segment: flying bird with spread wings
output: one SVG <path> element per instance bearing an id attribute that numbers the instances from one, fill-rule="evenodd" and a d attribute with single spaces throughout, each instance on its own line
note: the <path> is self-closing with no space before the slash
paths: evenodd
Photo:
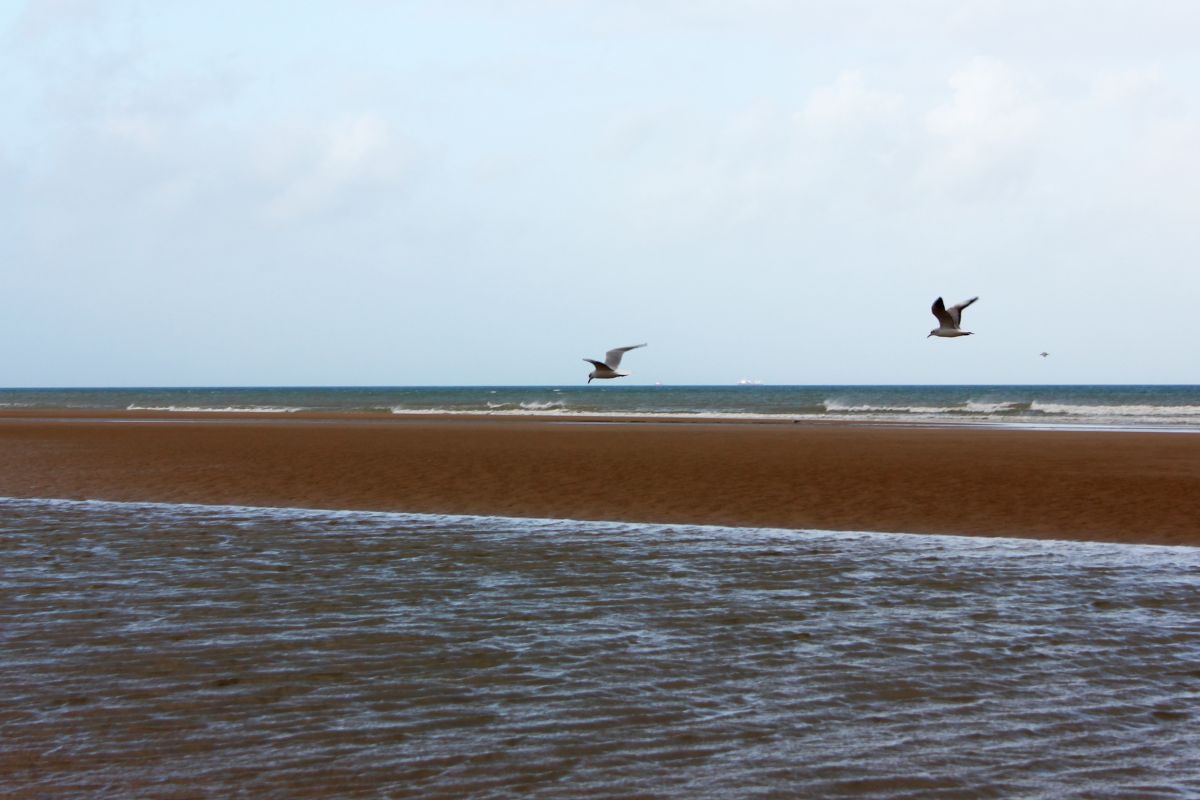
<path id="1" fill-rule="evenodd" d="M 932 312 L 939 322 L 939 327 L 932 330 L 927 337 L 934 336 L 945 338 L 951 338 L 972 335 L 972 333 L 960 329 L 962 311 L 977 301 L 979 297 L 974 297 L 966 301 L 953 306 L 948 309 L 944 306 L 943 297 L 938 297 L 932 305 Z"/>
<path id="2" fill-rule="evenodd" d="M 624 377 L 630 374 L 618 371 L 624 354 L 631 350 L 648 346 L 644 343 L 636 345 L 616 348 L 608 351 L 603 362 L 590 359 L 582 359 L 592 364 L 595 368 L 588 374 L 588 384 L 594 379 L 610 379 Z"/>

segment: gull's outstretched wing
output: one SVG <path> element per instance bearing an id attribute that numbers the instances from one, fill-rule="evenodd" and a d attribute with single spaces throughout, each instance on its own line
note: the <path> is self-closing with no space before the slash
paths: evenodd
<path id="1" fill-rule="evenodd" d="M 614 370 L 618 368 L 625 352 L 646 346 L 646 343 L 636 345 L 617 348 L 610 350 L 606 353 L 605 362 L 607 366 Z"/>
<path id="2" fill-rule="evenodd" d="M 942 297 L 938 297 L 933 304 L 931 310 L 934 315 L 937 319 L 941 328 L 948 328 L 957 327 L 956 320 L 946 310 Z"/>
<path id="3" fill-rule="evenodd" d="M 590 359 L 584 358 L 583 360 L 587 362 L 592 364 L 595 368 L 607 368 L 606 364 L 602 362 Z"/>
<path id="4" fill-rule="evenodd" d="M 950 308 L 948 312 L 952 319 L 955 327 L 958 327 L 961 323 L 961 315 L 963 310 L 978 300 L 978 296 L 958 304 Z"/>

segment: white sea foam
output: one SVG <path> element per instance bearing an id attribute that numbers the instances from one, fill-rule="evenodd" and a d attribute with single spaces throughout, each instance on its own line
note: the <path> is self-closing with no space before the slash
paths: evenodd
<path id="1" fill-rule="evenodd" d="M 547 401 L 543 402 L 531 401 L 526 401 L 519 404 L 522 409 L 526 410 L 539 411 L 560 408 L 565 408 L 565 403 L 561 401 Z"/>
<path id="2" fill-rule="evenodd" d="M 643 410 L 621 411 L 602 409 L 569 409 L 560 406 L 538 407 L 523 404 L 519 407 L 474 409 L 438 408 L 433 407 L 419 408 L 396 406 L 390 408 L 391 414 L 420 416 L 439 415 L 470 416 L 502 416 L 571 417 L 630 419 L 650 418 L 655 419 L 771 420 L 810 419 L 822 419 L 823 415 L 811 414 L 765 413 L 718 411 L 698 412 L 676 411 L 647 411 Z"/>
<path id="3" fill-rule="evenodd" d="M 895 406 L 864 404 L 849 405 L 837 400 L 825 400 L 823 404 L 827 412 L 834 413 L 898 413 L 921 414 L 944 414 L 963 410 L 963 408 L 923 406 Z"/>
<path id="4" fill-rule="evenodd" d="M 1171 406 L 1155 405 L 1084 405 L 1053 403 L 1045 403 L 1034 401 L 1031 405 L 1032 411 L 1050 414 L 1085 416 L 1094 418 L 1119 417 L 1200 417 L 1200 406 L 1194 405 Z"/>
<path id="5" fill-rule="evenodd" d="M 387 410 L 398 416 L 520 416 L 565 419 L 630 419 L 677 420 L 826 422 L 851 419 L 854 423 L 945 425 L 970 425 L 979 424 L 1016 425 L 1037 429 L 1097 429 L 1187 432 L 1196 430 L 1197 415 L 1114 415 L 1110 417 L 1060 414 L 1054 415 L 1022 414 L 1019 406 L 997 403 L 994 411 L 976 411 L 961 407 L 925 407 L 858 405 L 834 406 L 825 412 L 774 412 L 649 410 L 569 409 L 562 407 L 538 407 L 544 404 L 466 409 L 429 407 L 421 408 L 394 406 Z"/>
<path id="6" fill-rule="evenodd" d="M 803 540 L 821 539 L 838 540 L 868 539 L 910 541 L 925 546 L 936 543 L 968 551 L 990 550 L 1019 556 L 1031 552 L 1112 552 L 1124 556 L 1170 554 L 1177 565 L 1182 559 L 1197 560 L 1196 567 L 1200 567 L 1200 547 L 1078 540 L 1036 539 L 987 535 L 913 533 L 904 531 L 838 530 L 807 528 L 756 527 L 691 523 L 637 522 L 608 520 L 582 520 L 563 518 L 323 508 L 114 500 L 10 497 L 0 495 L 0 508 L 31 510 L 41 507 L 160 512 L 164 515 L 220 515 L 225 519 L 289 519 L 297 521 L 332 518 L 376 522 L 388 529 L 397 524 L 410 523 L 430 525 L 442 524 L 483 526 L 498 523 L 522 529 L 526 532 L 559 536 L 567 529 L 592 532 L 628 532 L 640 535 L 694 533 L 740 540 L 782 539 Z"/>
<path id="7" fill-rule="evenodd" d="M 1086 425 L 1107 425 L 1128 428 L 1139 425 L 1152 429 L 1172 424 L 1191 430 L 1200 420 L 1200 405 L 1165 405 L 1135 404 L 1123 405 L 1075 404 L 1035 401 L 969 399 L 952 405 L 919 405 L 859 403 L 829 397 L 819 405 L 768 411 L 660 409 L 613 409 L 601 407 L 569 407 L 563 399 L 514 401 L 485 400 L 481 407 L 436 407 L 376 406 L 372 408 L 400 415 L 527 416 L 573 419 L 578 418 L 777 421 L 790 420 L 800 422 L 845 419 L 866 423 L 911 422 L 925 424 L 983 423 L 990 420 L 1015 424 L 1078 427 Z M 304 406 L 256 405 L 205 406 L 201 405 L 149 405 L 129 404 L 125 410 L 176 413 L 292 413 L 314 409 Z"/>
<path id="8" fill-rule="evenodd" d="M 848 404 L 835 400 L 824 400 L 824 406 L 829 413 L 878 413 L 901 414 L 924 414 L 928 415 L 943 414 L 971 414 L 978 415 L 1011 414 L 1028 408 L 1028 404 L 1018 401 L 992 401 L 966 400 L 962 405 L 946 406 L 919 406 L 897 405 Z"/>
<path id="9" fill-rule="evenodd" d="M 419 416 L 438 415 L 493 416 L 513 415 L 518 416 L 580 416 L 626 417 L 664 416 L 660 414 L 633 412 L 614 412 L 598 410 L 568 410 L 563 402 L 522 402 L 516 405 L 510 402 L 495 403 L 488 401 L 485 408 L 408 407 L 404 406 L 393 406 L 388 409 L 393 415 L 415 415 Z"/>
<path id="10" fill-rule="evenodd" d="M 142 406 L 131 404 L 125 408 L 129 411 L 146 411 L 188 413 L 291 413 L 306 410 L 302 407 L 248 406 L 207 407 L 199 406 Z"/>
<path id="11" fill-rule="evenodd" d="M 1014 401 L 982 401 L 968 400 L 965 405 L 965 410 L 970 413 L 982 413 L 986 414 L 1007 413 L 1018 411 L 1027 406 L 1027 404 Z"/>
<path id="12" fill-rule="evenodd" d="M 548 401 L 544 402 L 532 401 L 524 401 L 517 404 L 519 408 L 528 411 L 542 411 L 560 408 L 565 408 L 565 404 L 561 401 Z M 497 410 L 514 407 L 514 403 L 510 402 L 497 402 L 487 401 L 486 405 L 489 410 Z"/>

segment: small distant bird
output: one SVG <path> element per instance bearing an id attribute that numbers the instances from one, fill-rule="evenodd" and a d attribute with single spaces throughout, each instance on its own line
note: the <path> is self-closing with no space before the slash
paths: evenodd
<path id="1" fill-rule="evenodd" d="M 939 322 L 939 327 L 931 331 L 927 337 L 932 336 L 947 338 L 971 335 L 973 333 L 960 330 L 961 316 L 963 310 L 978 300 L 978 296 L 946 309 L 942 298 L 938 297 L 932 306 L 932 312 Z"/>
<path id="2" fill-rule="evenodd" d="M 1039 354 L 1042 358 L 1048 357 L 1049 353 L 1044 351 Z"/>
<path id="3" fill-rule="evenodd" d="M 645 343 L 642 344 L 617 348 L 607 351 L 604 362 L 588 359 L 582 359 L 592 364 L 595 368 L 588 374 L 588 384 L 594 379 L 610 379 L 623 377 L 629 374 L 617 371 L 624 354 L 631 350 L 647 346 Z"/>

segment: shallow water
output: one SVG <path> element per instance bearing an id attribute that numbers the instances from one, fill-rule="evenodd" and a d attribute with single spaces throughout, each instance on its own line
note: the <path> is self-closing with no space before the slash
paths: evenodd
<path id="1" fill-rule="evenodd" d="M 59 797 L 601 796 L 1194 797 L 1200 794 L 1200 549 L 1072 543 L 133 504 L 0 500 L 0 776 L 10 794 Z"/>

